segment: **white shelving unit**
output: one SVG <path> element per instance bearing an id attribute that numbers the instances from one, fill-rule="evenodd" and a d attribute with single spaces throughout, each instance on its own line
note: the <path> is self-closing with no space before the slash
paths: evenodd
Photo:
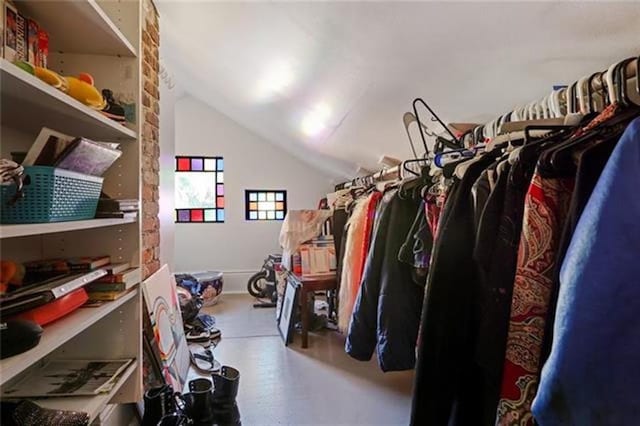
<path id="1" fill-rule="evenodd" d="M 0 225 L 0 239 L 38 235 L 63 232 L 88 229 L 123 225 L 131 223 L 135 223 L 137 219 L 124 218 L 122 219 L 97 219 L 76 221 L 38 224 L 28 224 Z"/>
<path id="2" fill-rule="evenodd" d="M 53 409 L 58 409 L 87 412 L 90 417 L 90 423 L 97 418 L 122 387 L 138 368 L 138 362 L 134 361 L 121 375 L 117 383 L 110 392 L 91 397 L 92 396 L 74 397 L 67 397 L 40 399 L 33 400 L 42 407 Z"/>
<path id="3" fill-rule="evenodd" d="M 2 109 L 2 122 L 20 126 L 30 126 L 35 117 L 44 118 L 48 121 L 56 123 L 56 128 L 68 133 L 77 132 L 89 138 L 100 140 L 125 141 L 135 140 L 137 136 L 136 132 L 106 117 L 100 113 L 84 105 L 78 101 L 5 60 L 1 59 L 0 64 L 3 104 L 12 106 Z"/>
<path id="4" fill-rule="evenodd" d="M 44 1 L 18 0 L 16 3 L 23 13 L 34 18 L 42 27 L 55 36 L 50 42 L 52 50 L 69 53 L 89 54 L 115 56 L 126 56 L 135 57 L 137 50 L 97 2 L 93 0 L 54 0 Z M 73 29 L 69 29 L 72 22 Z"/>
<path id="5" fill-rule="evenodd" d="M 140 296 L 137 288 L 128 294 L 115 301 L 107 303 L 99 307 L 93 307 L 81 308 L 67 316 L 45 327 L 40 343 L 32 349 L 19 355 L 5 359 L 0 362 L 2 373 L 0 377 L 0 385 L 3 385 L 22 373 L 76 336 L 120 307 L 131 300 Z"/>
<path id="6" fill-rule="evenodd" d="M 139 0 L 116 1 L 106 0 L 16 0 L 16 5 L 21 13 L 36 20 L 49 33 L 50 43 L 49 68 L 65 76 L 86 72 L 93 74 L 98 89 L 108 88 L 124 96 L 136 105 L 136 118 L 140 117 L 142 92 L 140 60 L 142 5 Z M 52 359 L 135 359 L 109 393 L 90 397 L 38 399 L 38 403 L 44 407 L 88 412 L 92 420 L 98 419 L 107 405 L 136 402 L 142 400 L 142 296 L 138 285 L 125 296 L 96 308 L 81 308 L 46 326 L 39 344 L 27 352 L 0 361 L 0 389 L 19 380 L 33 368 Z M 74 136 L 80 136 L 99 141 L 119 142 L 123 154 L 105 176 L 103 189 L 114 198 L 140 198 L 140 123 L 126 127 L 89 108 L 5 60 L 0 58 L 0 158 L 11 158 L 11 152 L 27 151 L 43 126 Z M 80 221 L 36 224 L 0 225 L 0 256 L 4 259 L 22 262 L 48 258 L 109 255 L 114 263 L 126 261 L 136 265 L 140 265 L 141 223 L 136 219 L 93 219 Z"/>

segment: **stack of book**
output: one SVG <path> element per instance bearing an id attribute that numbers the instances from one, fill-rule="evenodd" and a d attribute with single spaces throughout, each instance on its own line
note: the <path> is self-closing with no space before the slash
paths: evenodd
<path id="1" fill-rule="evenodd" d="M 127 218 L 134 219 L 137 217 L 139 208 L 139 200 L 135 199 L 114 199 L 103 193 L 98 202 L 96 217 L 99 218 Z"/>
<path id="2" fill-rule="evenodd" d="M 110 264 L 110 256 L 87 257 L 83 257 L 64 259 L 48 259 L 29 262 L 24 264 L 26 274 L 24 279 L 25 283 L 30 283 L 71 274 L 75 274 L 92 271 Z"/>
<path id="3" fill-rule="evenodd" d="M 124 295 L 133 287 L 142 280 L 141 271 L 140 267 L 131 267 L 129 263 L 120 263 L 122 264 L 109 265 L 102 269 L 107 270 L 107 275 L 100 278 L 87 285 L 85 288 L 89 296 L 90 302 L 100 304 L 97 302 L 111 301 L 116 300 Z"/>

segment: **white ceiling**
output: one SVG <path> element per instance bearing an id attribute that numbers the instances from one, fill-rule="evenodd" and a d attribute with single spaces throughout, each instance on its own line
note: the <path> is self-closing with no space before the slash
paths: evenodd
<path id="1" fill-rule="evenodd" d="M 567 84 L 623 58 L 640 54 L 640 6 L 636 3 L 411 3 L 397 2 L 367 3 L 246 3 L 173 1 L 159 0 L 163 59 L 169 62 L 178 82 L 184 89 L 260 135 L 337 178 L 351 176 L 359 166 L 376 170 L 381 154 L 410 159 L 411 153 L 401 117 L 410 108 L 412 99 L 422 95 L 445 121 L 486 121 L 517 106 L 548 94 L 554 84 Z"/>

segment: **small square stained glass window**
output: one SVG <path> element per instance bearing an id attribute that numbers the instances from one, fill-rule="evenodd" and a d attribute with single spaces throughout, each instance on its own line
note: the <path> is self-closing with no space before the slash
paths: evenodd
<path id="1" fill-rule="evenodd" d="M 175 185 L 175 209 L 176 213 L 175 222 L 180 223 L 201 223 L 205 222 L 214 223 L 224 222 L 224 176 L 220 167 L 223 163 L 223 159 L 219 157 L 187 156 L 176 156 Z"/>
<path id="2" fill-rule="evenodd" d="M 282 190 L 245 190 L 245 212 L 246 220 L 251 221 L 283 220 L 286 215 L 287 206 L 286 203 L 286 191 Z"/>

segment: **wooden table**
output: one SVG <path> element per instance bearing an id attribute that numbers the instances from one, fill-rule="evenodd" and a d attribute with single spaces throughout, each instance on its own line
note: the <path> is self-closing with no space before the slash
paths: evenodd
<path id="1" fill-rule="evenodd" d="M 317 291 L 325 291 L 337 289 L 337 279 L 335 273 L 308 277 L 302 277 L 290 273 L 290 279 L 294 279 L 299 284 L 302 327 L 302 348 L 308 348 L 308 333 L 310 324 L 310 320 L 313 313 L 309 307 L 309 294 L 313 294 Z"/>

